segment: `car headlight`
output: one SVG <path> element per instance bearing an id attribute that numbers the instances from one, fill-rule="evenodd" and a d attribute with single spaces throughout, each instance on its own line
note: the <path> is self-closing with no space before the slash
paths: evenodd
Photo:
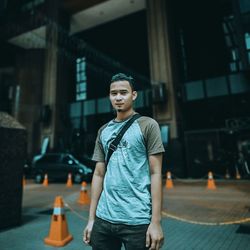
<path id="1" fill-rule="evenodd" d="M 84 173 L 83 169 L 79 169 L 79 173 Z"/>

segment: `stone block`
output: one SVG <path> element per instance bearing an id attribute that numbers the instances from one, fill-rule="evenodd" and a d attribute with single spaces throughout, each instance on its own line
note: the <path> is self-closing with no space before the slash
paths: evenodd
<path id="1" fill-rule="evenodd" d="M 27 134 L 25 128 L 12 117 L 6 113 L 0 111 L 0 222 L 0 229 L 19 225 L 21 222 L 22 200 L 22 186 L 23 168 L 27 152 Z"/>

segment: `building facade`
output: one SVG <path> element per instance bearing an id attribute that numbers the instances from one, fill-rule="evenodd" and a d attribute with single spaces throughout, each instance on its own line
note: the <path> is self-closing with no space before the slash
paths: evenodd
<path id="1" fill-rule="evenodd" d="M 221 174 L 229 168 L 233 174 L 235 159 L 231 159 L 229 163 L 222 159 L 228 153 L 238 154 L 244 148 L 248 148 L 249 137 L 250 87 L 249 71 L 250 57 L 250 5 L 247 0 L 189 1 L 179 0 L 90 0 L 86 1 L 74 0 L 21 0 L 4 0 L 0 7 L 0 23 L 2 31 L 0 35 L 0 93 L 1 97 L 0 108 L 13 116 L 28 129 L 28 153 L 31 157 L 43 149 L 45 142 L 49 142 L 48 150 L 70 151 L 79 158 L 83 155 L 91 156 L 97 131 L 99 127 L 113 117 L 113 112 L 108 99 L 109 78 L 115 73 L 124 72 L 135 77 L 139 96 L 135 104 L 136 110 L 142 114 L 152 116 L 159 122 L 166 151 L 164 162 L 164 170 L 169 169 L 177 176 L 201 177 L 208 169 Z M 233 147 L 228 147 L 228 141 Z"/>

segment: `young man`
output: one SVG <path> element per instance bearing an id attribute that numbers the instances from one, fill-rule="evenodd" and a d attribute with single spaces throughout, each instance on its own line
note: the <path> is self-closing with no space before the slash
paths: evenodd
<path id="1" fill-rule="evenodd" d="M 142 116 L 135 120 L 123 136 L 117 148 L 112 155 L 106 167 L 105 162 L 110 142 L 114 140 L 122 127 L 135 113 L 132 102 L 136 100 L 137 94 L 133 87 L 133 78 L 120 73 L 113 76 L 111 80 L 109 97 L 113 107 L 116 111 L 116 118 L 103 126 L 99 130 L 94 151 L 93 160 L 97 162 L 92 182 L 91 195 L 91 201 L 89 215 L 89 220 L 83 234 L 83 241 L 91 245 L 94 250 L 120 250 L 123 243 L 127 250 L 159 249 L 162 245 L 164 240 L 161 224 L 162 185 L 161 172 L 163 147 L 160 134 L 159 126 L 156 121 L 151 118 Z"/>

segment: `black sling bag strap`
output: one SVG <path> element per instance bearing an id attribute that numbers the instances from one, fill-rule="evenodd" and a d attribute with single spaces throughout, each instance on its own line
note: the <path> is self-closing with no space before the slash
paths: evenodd
<path id="1" fill-rule="evenodd" d="M 122 128 L 116 137 L 110 144 L 107 156 L 106 162 L 106 166 L 108 165 L 110 158 L 114 151 L 116 151 L 117 147 L 123 136 L 127 130 L 132 124 L 133 122 L 141 116 L 140 114 L 136 114 L 131 117 L 133 118 L 130 118 Z"/>

